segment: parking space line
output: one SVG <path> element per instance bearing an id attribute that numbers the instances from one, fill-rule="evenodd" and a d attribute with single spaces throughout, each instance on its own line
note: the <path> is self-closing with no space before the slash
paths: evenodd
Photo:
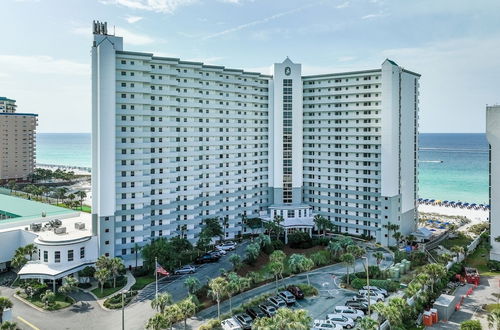
<path id="1" fill-rule="evenodd" d="M 29 326 L 30 327 L 35 330 L 40 330 L 40 329 L 20 316 L 17 316 L 17 320 L 18 319 L 22 322 Z"/>

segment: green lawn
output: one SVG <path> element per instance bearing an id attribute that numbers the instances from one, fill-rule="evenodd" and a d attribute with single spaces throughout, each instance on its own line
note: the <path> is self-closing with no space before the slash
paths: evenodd
<path id="1" fill-rule="evenodd" d="M 488 312 L 492 312 L 493 310 L 498 309 L 500 308 L 500 304 L 487 304 L 485 308 Z"/>
<path id="2" fill-rule="evenodd" d="M 456 245 L 464 247 L 464 248 L 472 242 L 472 239 L 465 235 L 461 233 L 458 233 L 458 236 L 455 238 L 450 238 L 443 241 L 439 244 L 448 249 L 452 248 L 451 247 Z"/>
<path id="3" fill-rule="evenodd" d="M 83 205 L 81 209 L 80 206 L 79 206 L 75 208 L 71 208 L 67 205 L 63 203 L 59 203 L 55 205 L 61 207 L 65 208 L 72 209 L 79 211 L 85 212 L 87 213 L 91 213 L 91 207 L 87 205 Z"/>
<path id="4" fill-rule="evenodd" d="M 136 283 L 130 288 L 133 290 L 140 290 L 144 288 L 147 285 L 155 281 L 155 276 L 150 274 L 150 275 L 141 276 L 139 277 L 135 277 L 136 281 Z"/>
<path id="5" fill-rule="evenodd" d="M 112 283 L 108 283 L 109 288 L 105 286 L 101 294 L 101 289 L 100 285 L 95 289 L 91 291 L 93 294 L 99 298 L 103 298 L 108 296 L 120 290 L 125 286 L 127 282 L 125 278 L 125 281 L 120 281 L 118 280 L 116 284 L 116 288 L 112 288 Z"/>
<path id="6" fill-rule="evenodd" d="M 499 275 L 500 272 L 490 271 L 487 265 L 489 258 L 489 250 L 487 247 L 488 242 L 481 242 L 474 252 L 467 256 L 465 263 L 467 266 L 477 268 L 480 274 L 484 276 L 490 276 Z"/>
<path id="7" fill-rule="evenodd" d="M 27 297 L 25 294 L 21 294 L 20 296 L 34 305 L 40 308 L 47 310 L 57 310 L 70 306 L 75 302 L 72 298 L 58 293 L 56 296 L 54 303 L 48 306 L 46 306 L 44 302 L 42 302 L 39 295 L 35 296 L 31 298 Z"/>

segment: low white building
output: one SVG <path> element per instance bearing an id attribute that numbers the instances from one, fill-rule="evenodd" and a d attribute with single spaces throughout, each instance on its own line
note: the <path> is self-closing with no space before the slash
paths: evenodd
<path id="1" fill-rule="evenodd" d="M 0 270 L 10 269 L 10 261 L 18 248 L 34 242 L 39 252 L 17 273 L 21 279 L 32 278 L 42 280 L 51 280 L 54 287 L 57 280 L 65 276 L 74 274 L 87 266 L 94 264 L 98 256 L 97 236 L 92 232 L 91 215 L 87 213 L 70 210 L 43 203 L 5 195 L 0 195 L 0 242 L 2 242 L 2 249 L 0 249 Z"/>

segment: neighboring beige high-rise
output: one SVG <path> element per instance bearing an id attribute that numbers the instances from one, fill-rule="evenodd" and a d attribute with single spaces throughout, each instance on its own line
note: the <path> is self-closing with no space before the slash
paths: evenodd
<path id="1" fill-rule="evenodd" d="M 23 113 L 15 113 L 16 109 L 15 100 L 9 99 L 5 97 L 0 97 L 0 182 L 4 182 L 10 180 L 26 180 L 34 170 L 35 164 L 35 132 L 37 124 L 37 114 Z"/>

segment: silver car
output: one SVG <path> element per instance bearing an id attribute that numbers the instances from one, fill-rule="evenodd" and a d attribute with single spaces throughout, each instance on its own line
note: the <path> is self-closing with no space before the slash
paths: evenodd
<path id="1" fill-rule="evenodd" d="M 179 275 L 192 274 L 196 272 L 196 268 L 194 266 L 190 265 L 186 265 L 180 268 L 175 270 L 174 273 L 175 275 Z"/>

